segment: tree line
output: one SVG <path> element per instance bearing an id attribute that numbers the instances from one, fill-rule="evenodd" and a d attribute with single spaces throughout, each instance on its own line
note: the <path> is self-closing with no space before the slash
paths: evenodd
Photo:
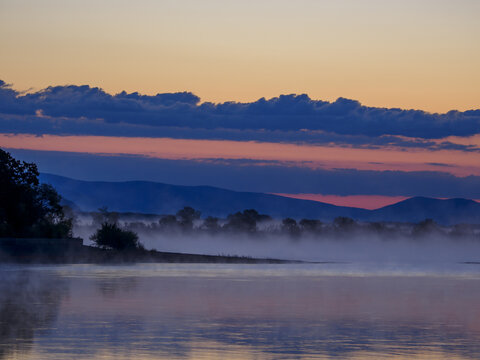
<path id="1" fill-rule="evenodd" d="M 324 222 L 318 219 L 309 219 L 305 218 L 299 220 L 288 217 L 281 220 L 277 220 L 266 214 L 260 214 L 256 209 L 248 209 L 230 214 L 224 218 L 209 216 L 202 218 L 201 212 L 188 206 L 183 208 L 174 214 L 163 215 L 157 221 L 122 221 L 123 229 L 133 232 L 146 233 L 182 234 L 192 236 L 203 234 L 228 236 L 237 234 L 258 237 L 265 235 L 271 235 L 288 236 L 294 239 L 306 236 L 336 238 L 346 238 L 358 235 L 379 235 L 385 238 L 406 237 L 420 237 L 428 235 L 442 235 L 454 237 L 471 236 L 480 236 L 480 227 L 473 225 L 461 224 L 450 227 L 442 227 L 430 218 L 416 223 L 370 222 L 358 222 L 348 217 L 338 217 L 330 222 Z M 114 212 L 109 212 L 105 209 L 93 215 L 117 224 L 121 215 Z M 98 218 L 95 223 L 100 224 Z"/>

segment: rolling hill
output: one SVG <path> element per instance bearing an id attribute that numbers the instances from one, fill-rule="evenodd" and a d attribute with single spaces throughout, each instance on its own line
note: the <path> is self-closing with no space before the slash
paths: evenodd
<path id="1" fill-rule="evenodd" d="M 449 224 L 468 223 L 476 224 L 480 223 L 480 203 L 475 201 L 461 198 L 447 199 L 438 199 L 422 197 L 414 197 L 392 205 L 386 206 L 379 209 L 373 210 L 369 218 L 370 220 L 383 221 L 391 221 L 418 222 L 428 218 L 434 219 L 437 223 L 449 225 Z"/>
<path id="2" fill-rule="evenodd" d="M 190 206 L 201 211 L 203 215 L 222 216 L 246 209 L 255 209 L 261 213 L 268 214 L 274 217 L 317 218 L 325 220 L 331 220 L 338 216 L 347 216 L 355 218 L 361 218 L 367 215 L 368 211 L 363 209 L 344 207 L 313 201 L 294 199 L 270 194 L 247 192 L 239 192 L 207 186 L 182 186 L 143 181 L 111 182 L 82 181 L 49 174 L 41 174 L 40 178 L 41 182 L 52 184 L 66 201 L 74 204 L 79 209 L 85 211 L 93 211 L 103 206 L 107 206 L 109 210 L 121 212 L 132 212 L 148 214 L 171 214 L 186 206 Z"/>
<path id="3" fill-rule="evenodd" d="M 459 223 L 480 224 L 480 203 L 465 199 L 449 199 L 445 200 L 421 197 L 415 197 L 375 210 L 369 210 L 347 207 L 342 207 L 314 201 L 295 199 L 269 194 L 249 192 L 240 192 L 207 186 L 183 186 L 144 181 L 110 182 L 76 180 L 52 174 L 40 174 L 41 182 L 53 185 L 69 205 L 74 206 L 83 211 L 93 211 L 105 205 L 112 211 L 151 214 L 171 214 L 186 206 L 190 206 L 201 211 L 203 216 L 209 215 L 223 217 L 234 212 L 252 208 L 276 218 L 292 217 L 297 219 L 304 218 L 313 218 L 330 221 L 339 216 L 349 217 L 362 221 L 381 221 L 416 222 L 430 218 L 441 224 L 448 225 Z"/>

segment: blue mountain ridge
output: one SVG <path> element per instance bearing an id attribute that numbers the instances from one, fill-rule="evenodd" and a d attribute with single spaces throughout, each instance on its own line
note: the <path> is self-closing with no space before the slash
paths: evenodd
<path id="1" fill-rule="evenodd" d="M 311 218 L 330 221 L 339 216 L 350 217 L 360 221 L 379 221 L 416 222 L 430 218 L 443 225 L 462 223 L 480 224 L 480 203 L 465 199 L 448 199 L 444 200 L 422 197 L 415 197 L 374 210 L 337 206 L 321 202 L 289 198 L 277 195 L 251 192 L 241 192 L 208 186 L 184 186 L 145 181 L 134 181 L 116 182 L 76 180 L 61 176 L 42 173 L 39 181 L 53 185 L 67 203 L 83 211 L 94 211 L 103 206 L 107 206 L 110 211 L 150 214 L 173 214 L 185 206 L 190 206 L 202 212 L 202 216 L 210 215 L 224 217 L 232 213 L 246 209 L 255 209 L 259 212 L 277 218 L 291 217 L 296 219 Z"/>

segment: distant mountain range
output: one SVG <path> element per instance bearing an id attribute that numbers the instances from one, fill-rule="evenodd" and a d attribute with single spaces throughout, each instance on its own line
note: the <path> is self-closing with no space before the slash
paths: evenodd
<path id="1" fill-rule="evenodd" d="M 325 221 L 330 221 L 339 216 L 349 217 L 362 221 L 383 221 L 416 222 L 430 218 L 441 224 L 448 225 L 459 223 L 480 223 L 480 203 L 465 199 L 450 199 L 444 200 L 421 197 L 414 197 L 379 209 L 373 210 L 337 206 L 321 202 L 289 198 L 270 194 L 247 192 L 240 192 L 207 186 L 183 186 L 143 181 L 112 182 L 82 181 L 51 174 L 40 174 L 41 182 L 53 185 L 69 205 L 83 211 L 94 211 L 103 206 L 107 206 L 112 211 L 151 214 L 172 214 L 185 206 L 190 206 L 201 211 L 203 216 L 209 215 L 223 217 L 229 214 L 246 209 L 255 209 L 259 212 L 277 218 L 291 217 L 296 219 L 305 218 L 313 218 Z"/>

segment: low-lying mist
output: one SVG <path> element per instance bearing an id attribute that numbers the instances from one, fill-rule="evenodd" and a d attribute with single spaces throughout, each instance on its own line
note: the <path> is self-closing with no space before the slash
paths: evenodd
<path id="1" fill-rule="evenodd" d="M 416 224 L 380 223 L 357 223 L 347 218 L 336 219 L 333 223 L 323 223 L 313 220 L 297 222 L 293 219 L 283 220 L 274 220 L 267 217 L 247 226 L 240 222 L 233 226 L 233 219 L 195 219 L 189 223 L 179 221 L 172 215 L 143 217 L 139 215 L 122 216 L 117 214 L 113 220 L 123 227 L 138 234 L 140 242 L 148 249 L 154 249 L 159 251 L 216 255 L 231 255 L 304 261 L 412 265 L 438 265 L 480 262 L 480 227 L 469 225 L 457 225 L 453 227 L 441 227 L 429 220 Z M 90 237 L 100 225 L 98 214 L 84 214 L 77 216 L 74 228 L 74 235 L 83 238 L 85 244 L 91 244 Z"/>

